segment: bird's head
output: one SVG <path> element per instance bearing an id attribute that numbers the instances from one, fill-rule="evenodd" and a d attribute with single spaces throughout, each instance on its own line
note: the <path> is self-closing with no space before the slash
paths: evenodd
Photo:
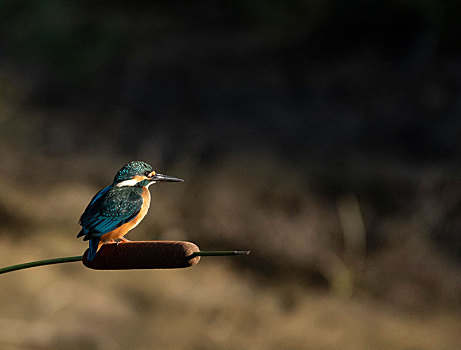
<path id="1" fill-rule="evenodd" d="M 132 161 L 119 170 L 116 175 L 114 179 L 113 185 L 117 187 L 134 186 L 140 186 L 138 187 L 148 186 L 155 183 L 159 181 L 174 182 L 181 182 L 184 180 L 161 174 L 155 172 L 150 165 L 142 161 Z"/>

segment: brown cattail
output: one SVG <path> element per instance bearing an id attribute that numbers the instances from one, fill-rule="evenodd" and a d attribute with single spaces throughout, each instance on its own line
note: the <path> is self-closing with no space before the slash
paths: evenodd
<path id="1" fill-rule="evenodd" d="M 189 267 L 198 263 L 201 257 L 193 254 L 200 252 L 199 247 L 193 243 L 184 241 L 135 241 L 131 242 L 104 244 L 91 262 L 87 260 L 88 250 L 84 253 L 82 261 L 85 266 L 92 269 L 107 270 L 142 269 L 161 269 L 182 268 Z"/>

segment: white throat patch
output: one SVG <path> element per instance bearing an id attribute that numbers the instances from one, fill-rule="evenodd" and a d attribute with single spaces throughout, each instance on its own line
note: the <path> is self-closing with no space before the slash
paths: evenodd
<path id="1" fill-rule="evenodd" d="M 121 182 L 117 184 L 116 183 L 116 187 L 134 186 L 139 182 L 135 179 L 129 179 L 131 180 L 126 180 Z"/>

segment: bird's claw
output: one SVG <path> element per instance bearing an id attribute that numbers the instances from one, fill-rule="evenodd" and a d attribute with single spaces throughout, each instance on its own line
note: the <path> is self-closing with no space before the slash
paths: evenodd
<path id="1" fill-rule="evenodd" d="M 131 241 L 123 237 L 122 238 L 121 236 L 120 241 L 117 242 L 117 245 L 121 244 L 119 243 L 124 243 L 131 242 Z"/>

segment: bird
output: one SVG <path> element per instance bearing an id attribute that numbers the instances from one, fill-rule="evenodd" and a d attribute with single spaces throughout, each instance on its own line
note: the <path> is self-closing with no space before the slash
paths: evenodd
<path id="1" fill-rule="evenodd" d="M 157 173 L 153 170 L 152 166 L 142 161 L 131 161 L 120 169 L 115 176 L 112 184 L 99 191 L 91 200 L 81 216 L 78 222 L 82 228 L 76 238 L 83 237 L 84 241 L 89 241 L 89 251 L 87 257 L 87 261 L 92 261 L 103 244 L 121 240 L 117 243 L 124 242 L 130 242 L 124 236 L 141 222 L 149 210 L 151 198 L 149 190 L 149 186 L 158 182 L 184 182 L 181 179 Z"/>

